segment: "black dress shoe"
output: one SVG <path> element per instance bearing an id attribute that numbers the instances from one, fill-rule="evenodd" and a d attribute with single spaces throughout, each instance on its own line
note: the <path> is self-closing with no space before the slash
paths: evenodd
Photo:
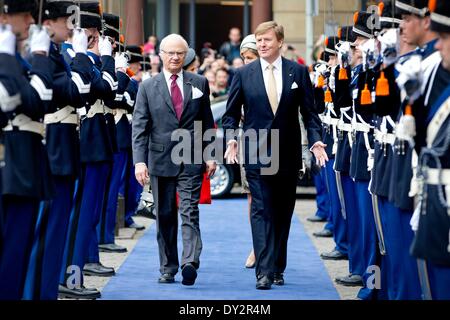
<path id="1" fill-rule="evenodd" d="M 111 243 L 107 244 L 99 244 L 99 250 L 100 252 L 119 253 L 123 253 L 127 252 L 127 248 L 116 244 L 114 243 Z"/>
<path id="2" fill-rule="evenodd" d="M 114 268 L 110 267 L 103 266 L 101 263 L 86 263 L 83 269 L 83 274 L 87 276 L 92 276 L 107 277 L 114 276 L 115 272 Z"/>
<path id="3" fill-rule="evenodd" d="M 94 300 L 100 298 L 101 296 L 100 292 L 96 289 L 89 289 L 84 287 L 69 289 L 68 287 L 61 285 L 59 285 L 58 290 L 58 298 L 63 299 L 81 299 Z"/>
<path id="4" fill-rule="evenodd" d="M 187 263 L 182 269 L 182 275 L 183 279 L 182 280 L 182 284 L 185 285 L 189 286 L 194 285 L 195 281 L 197 277 L 197 273 L 196 269 L 191 263 Z"/>
<path id="5" fill-rule="evenodd" d="M 355 287 L 359 286 L 363 286 L 363 281 L 361 276 L 349 274 L 348 276 L 340 277 L 339 277 L 335 279 L 336 283 L 344 286 Z"/>
<path id="6" fill-rule="evenodd" d="M 322 218 L 318 216 L 315 215 L 315 216 L 308 217 L 307 220 L 307 221 L 314 222 L 325 222 L 326 220 L 326 218 Z"/>
<path id="7" fill-rule="evenodd" d="M 173 283 L 175 282 L 174 275 L 173 275 L 169 273 L 163 273 L 158 280 L 159 283 Z"/>
<path id="8" fill-rule="evenodd" d="M 348 260 L 348 255 L 344 254 L 339 251 L 335 249 L 334 250 L 330 252 L 326 252 L 321 254 L 320 257 L 325 260 Z"/>
<path id="9" fill-rule="evenodd" d="M 267 290 L 271 289 L 272 282 L 270 278 L 266 275 L 264 275 L 259 277 L 256 283 L 256 289 L 261 290 Z"/>
<path id="10" fill-rule="evenodd" d="M 281 286 L 284 285 L 284 278 L 283 273 L 274 273 L 274 277 L 273 284 Z"/>
<path id="11" fill-rule="evenodd" d="M 141 225 L 139 225 L 133 222 L 132 224 L 127 227 L 128 228 L 133 228 L 137 230 L 137 231 L 141 231 L 145 229 L 145 227 Z"/>
<path id="12" fill-rule="evenodd" d="M 313 233 L 314 236 L 319 237 L 331 237 L 333 236 L 333 232 L 327 229 L 323 229 L 323 230 L 316 232 Z"/>

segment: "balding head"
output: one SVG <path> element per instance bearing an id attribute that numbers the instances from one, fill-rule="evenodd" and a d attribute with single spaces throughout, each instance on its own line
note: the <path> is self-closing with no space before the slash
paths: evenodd
<path id="1" fill-rule="evenodd" d="M 181 45 L 184 47 L 185 51 L 187 51 L 189 47 L 187 42 L 181 35 L 177 34 L 171 34 L 162 39 L 162 40 L 160 44 L 160 50 L 169 51 L 165 49 L 166 47 L 174 44 L 177 45 Z"/>
<path id="2" fill-rule="evenodd" d="M 188 44 L 185 39 L 181 36 L 177 34 L 171 34 L 162 39 L 160 46 L 160 55 L 163 62 L 163 65 L 166 70 L 173 74 L 179 73 L 182 69 L 188 48 Z"/>

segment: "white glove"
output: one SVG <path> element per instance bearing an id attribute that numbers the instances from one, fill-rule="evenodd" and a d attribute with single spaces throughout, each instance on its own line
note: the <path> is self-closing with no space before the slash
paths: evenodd
<path id="1" fill-rule="evenodd" d="M 383 63 L 387 66 L 391 65 L 396 62 L 398 53 L 400 49 L 399 46 L 400 42 L 399 40 L 400 36 L 399 33 L 399 29 L 390 29 L 381 35 L 377 37 L 381 44 L 381 51 L 383 58 Z"/>
<path id="2" fill-rule="evenodd" d="M 329 79 L 329 87 L 334 93 L 335 89 L 335 73 L 337 66 L 338 65 L 331 67 L 331 71 Z"/>
<path id="3" fill-rule="evenodd" d="M 99 51 L 101 56 L 112 56 L 112 45 L 108 38 L 103 36 L 102 35 L 99 39 Z"/>
<path id="4" fill-rule="evenodd" d="M 416 100 L 421 94 L 421 87 L 423 75 L 422 74 L 421 63 L 422 59 L 420 55 L 412 55 L 405 61 L 400 61 L 396 65 L 399 75 L 396 79 L 396 83 L 405 95 L 411 100 Z"/>
<path id="5" fill-rule="evenodd" d="M 86 34 L 84 29 L 75 29 L 73 35 L 72 42 L 72 46 L 75 53 L 79 53 L 86 54 L 87 52 L 88 42 L 88 38 Z"/>
<path id="6" fill-rule="evenodd" d="M 128 61 L 127 56 L 126 54 L 122 52 L 123 53 L 116 53 L 115 58 L 115 68 L 116 70 L 120 69 L 124 69 L 128 68 Z"/>
<path id="7" fill-rule="evenodd" d="M 8 54 L 14 56 L 16 52 L 16 37 L 12 31 L 10 25 L 5 25 L 7 26 L 0 26 L 0 53 L 3 53 Z"/>
<path id="8" fill-rule="evenodd" d="M 30 45 L 30 50 L 32 53 L 37 52 L 45 52 L 47 56 L 48 56 L 50 48 L 50 44 L 51 40 L 46 27 L 39 27 L 34 29 L 34 31 L 31 36 Z"/>
<path id="9" fill-rule="evenodd" d="M 347 67 L 351 60 L 351 52 L 350 43 L 348 42 L 344 42 L 339 46 L 338 53 L 338 61 L 341 66 Z"/>
<path id="10" fill-rule="evenodd" d="M 364 70 L 366 70 L 366 68 L 372 69 L 376 64 L 378 59 L 379 53 L 375 39 L 370 39 L 365 42 L 365 43 L 361 45 L 361 49 L 363 57 L 363 62 Z"/>

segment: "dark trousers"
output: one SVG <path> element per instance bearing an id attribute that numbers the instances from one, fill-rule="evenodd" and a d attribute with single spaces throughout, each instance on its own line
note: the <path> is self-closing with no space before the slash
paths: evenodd
<path id="1" fill-rule="evenodd" d="M 68 231 L 66 240 L 60 277 L 60 284 L 67 285 L 68 281 L 77 287 L 83 285 L 83 276 L 82 271 L 87 259 L 91 240 L 95 241 L 97 237 L 96 227 L 100 219 L 100 215 L 103 198 L 107 180 L 110 173 L 110 163 L 91 163 L 89 164 L 84 164 L 81 179 L 76 183 L 74 202 L 69 223 Z"/>
<path id="2" fill-rule="evenodd" d="M 20 300 L 22 296 L 27 269 L 31 253 L 34 230 L 39 212 L 39 201 L 35 199 L 21 197 L 3 196 L 3 238 L 1 242 L 0 253 L 0 300 Z"/>
<path id="3" fill-rule="evenodd" d="M 61 269 L 62 261 L 69 222 L 73 201 L 73 196 L 75 184 L 75 177 L 54 176 L 54 180 L 57 192 L 56 197 L 52 200 L 41 203 L 45 207 L 40 211 L 33 243 L 33 247 L 29 264 L 23 297 L 26 300 L 56 300 L 58 295 L 59 274 Z"/>
<path id="4" fill-rule="evenodd" d="M 252 196 L 251 213 L 251 223 L 253 242 L 256 260 L 255 271 L 257 277 L 264 275 L 272 277 L 274 272 L 284 272 L 286 267 L 287 255 L 287 244 L 293 211 L 295 206 L 297 178 L 297 172 L 292 172 L 291 174 L 261 175 L 259 169 L 246 169 L 246 175 Z"/>
<path id="5" fill-rule="evenodd" d="M 178 271 L 179 265 L 177 244 L 178 222 L 178 210 L 182 219 L 181 228 L 183 243 L 183 249 L 181 263 L 181 267 L 188 263 L 192 263 L 197 269 L 201 263 L 199 259 L 202 248 L 202 245 L 199 222 L 199 209 L 198 207 L 200 195 L 202 179 L 202 175 L 201 171 L 194 174 L 186 171 L 183 167 L 177 177 L 169 177 L 151 176 L 151 183 L 155 204 L 156 214 L 157 238 L 159 250 L 160 268 L 161 273 L 169 273 L 175 275 Z M 177 206 L 177 192 L 178 194 L 178 209 Z"/>
<path id="6" fill-rule="evenodd" d="M 322 167 L 321 171 L 313 175 L 314 182 L 316 189 L 316 198 L 317 210 L 315 215 L 323 219 L 327 219 L 327 223 L 324 228 L 328 230 L 333 231 L 334 227 L 331 219 L 330 198 L 327 188 L 326 181 L 326 168 Z"/>
<path id="7" fill-rule="evenodd" d="M 135 170 L 131 151 L 127 151 L 127 159 L 124 171 L 124 174 L 121 181 L 118 193 L 124 197 L 125 205 L 125 226 L 128 227 L 134 223 L 133 217 L 139 204 L 143 188 L 138 182 L 135 177 Z"/>
<path id="8" fill-rule="evenodd" d="M 347 222 L 344 218 L 342 214 L 341 205 L 339 198 L 339 196 L 336 178 L 336 174 L 333 168 L 335 159 L 330 159 L 326 164 L 325 168 L 326 170 L 326 182 L 330 201 L 331 215 L 331 219 L 333 223 L 333 237 L 336 245 L 336 249 L 343 254 L 348 254 L 347 227 Z"/>
<path id="9" fill-rule="evenodd" d="M 97 228 L 99 243 L 102 244 L 110 244 L 114 243 L 115 235 L 116 216 L 118 204 L 118 198 L 120 185 L 124 178 L 127 162 L 128 152 L 119 152 L 114 155 L 114 163 L 112 169 L 112 173 L 110 181 L 108 199 L 107 206 L 103 207 L 101 216 L 101 220 Z"/>

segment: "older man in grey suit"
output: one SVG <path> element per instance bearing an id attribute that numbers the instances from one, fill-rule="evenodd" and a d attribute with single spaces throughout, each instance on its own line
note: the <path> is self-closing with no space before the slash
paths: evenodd
<path id="1" fill-rule="evenodd" d="M 183 250 L 181 264 L 184 285 L 193 285 L 197 276 L 197 270 L 200 264 L 199 259 L 202 247 L 199 225 L 199 211 L 198 206 L 204 169 L 211 176 L 214 172 L 217 164 L 212 160 L 205 161 L 197 156 L 202 154 L 206 144 L 194 144 L 194 135 L 197 140 L 206 130 L 214 128 L 214 122 L 210 106 L 208 81 L 204 77 L 182 70 L 188 46 L 187 42 L 179 35 L 172 34 L 161 40 L 160 53 L 163 63 L 163 71 L 158 75 L 143 82 L 139 89 L 133 117 L 132 133 L 133 137 L 133 154 L 136 178 L 142 186 L 150 179 L 155 202 L 157 215 L 157 238 L 159 249 L 161 277 L 157 280 L 161 283 L 173 283 L 175 275 L 178 271 L 179 265 L 177 245 L 178 219 L 177 209 L 179 209 L 182 221 Z M 180 162 L 178 141 L 173 141 L 176 135 L 183 136 L 183 154 Z M 176 192 L 180 198 L 177 206 Z M 201 123 L 201 133 L 197 130 Z M 196 129 L 194 134 L 194 122 Z"/>

